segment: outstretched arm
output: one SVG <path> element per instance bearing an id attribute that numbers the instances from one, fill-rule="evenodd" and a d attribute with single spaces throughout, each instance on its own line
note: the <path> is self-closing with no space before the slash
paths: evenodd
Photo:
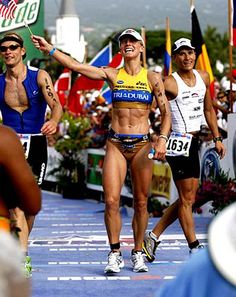
<path id="1" fill-rule="evenodd" d="M 56 49 L 42 37 L 34 35 L 32 35 L 31 38 L 32 42 L 34 43 L 35 47 L 44 52 L 51 55 L 61 64 L 66 67 L 71 69 L 71 70 L 82 74 L 88 77 L 89 78 L 97 80 L 106 80 L 107 78 L 106 71 L 102 68 L 95 67 L 90 65 L 81 63 L 57 49 Z"/>

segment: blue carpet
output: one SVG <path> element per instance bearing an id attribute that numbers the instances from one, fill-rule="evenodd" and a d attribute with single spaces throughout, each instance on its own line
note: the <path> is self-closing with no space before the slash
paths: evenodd
<path id="1" fill-rule="evenodd" d="M 187 245 L 178 222 L 169 227 L 164 234 L 162 242 L 158 248 L 156 261 L 152 263 L 147 263 L 150 272 L 144 273 L 134 273 L 129 262 L 130 254 L 133 244 L 131 222 L 131 211 L 121 209 L 123 226 L 121 235 L 122 251 L 125 261 L 125 266 L 120 273 L 114 276 L 107 276 L 103 273 L 109 248 L 103 219 L 104 213 L 104 203 L 93 200 L 62 199 L 61 195 L 43 191 L 43 207 L 36 219 L 29 241 L 29 252 L 32 258 L 33 267 L 32 288 L 32 297 L 95 297 L 108 296 L 115 297 L 126 296 L 131 297 L 138 296 L 152 297 L 161 286 L 175 277 L 184 262 L 188 261 L 189 257 Z M 206 244 L 206 230 L 211 218 L 195 217 L 196 230 L 202 240 L 200 241 Z M 150 217 L 148 229 L 151 229 L 158 219 Z"/>

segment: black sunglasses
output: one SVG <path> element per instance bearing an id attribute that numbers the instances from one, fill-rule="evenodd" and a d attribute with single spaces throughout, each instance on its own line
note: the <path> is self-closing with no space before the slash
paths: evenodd
<path id="1" fill-rule="evenodd" d="M 5 52 L 9 49 L 12 51 L 16 50 L 18 47 L 22 47 L 19 45 L 9 45 L 11 46 L 6 47 L 8 46 L 0 46 L 0 52 Z"/>

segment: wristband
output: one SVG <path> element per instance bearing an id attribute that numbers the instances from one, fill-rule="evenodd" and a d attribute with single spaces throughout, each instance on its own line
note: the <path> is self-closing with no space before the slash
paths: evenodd
<path id="1" fill-rule="evenodd" d="M 160 133 L 159 138 L 162 138 L 166 140 L 166 143 L 168 141 L 168 137 L 162 134 L 161 135 Z"/>
<path id="2" fill-rule="evenodd" d="M 213 138 L 213 142 L 216 143 L 218 141 L 222 142 L 223 140 L 224 139 L 220 136 Z"/>
<path id="3" fill-rule="evenodd" d="M 53 56 L 53 55 L 56 50 L 55 46 L 54 48 L 53 46 L 52 50 L 49 51 L 49 55 L 52 56 Z"/>

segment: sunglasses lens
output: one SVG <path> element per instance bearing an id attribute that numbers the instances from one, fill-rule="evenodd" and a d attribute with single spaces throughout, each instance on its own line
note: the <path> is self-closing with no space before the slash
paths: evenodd
<path id="1" fill-rule="evenodd" d="M 7 49 L 8 48 L 4 46 L 0 46 L 0 50 L 1 52 L 5 52 Z"/>
<path id="2" fill-rule="evenodd" d="M 8 48 L 9 49 L 12 51 L 16 50 L 19 46 L 20 48 L 20 45 L 11 45 L 8 47 L 4 46 L 0 46 L 0 51 L 2 52 L 6 52 Z"/>
<path id="3" fill-rule="evenodd" d="M 16 50 L 19 46 L 20 45 L 12 45 L 8 47 L 10 48 L 8 49 L 12 50 Z"/>

